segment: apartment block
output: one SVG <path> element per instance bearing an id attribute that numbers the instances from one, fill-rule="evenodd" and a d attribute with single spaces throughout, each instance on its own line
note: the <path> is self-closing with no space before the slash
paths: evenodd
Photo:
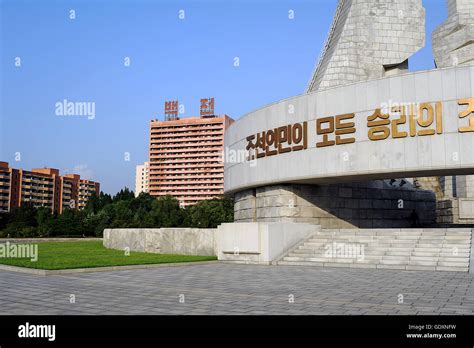
<path id="1" fill-rule="evenodd" d="M 10 198 L 11 176 L 10 172 L 8 169 L 8 163 L 4 162 L 0 162 L 0 212 L 5 212 L 9 211 Z"/>
<path id="2" fill-rule="evenodd" d="M 89 198 L 100 193 L 100 184 L 96 182 L 86 180 L 82 180 L 78 174 L 67 174 L 61 177 L 58 169 L 50 168 L 40 168 L 29 171 L 21 169 L 10 168 L 8 162 L 0 162 L 0 212 L 7 212 L 24 204 L 30 203 L 37 207 L 45 207 L 54 212 L 62 213 L 66 208 L 77 209 L 83 209 L 86 205 Z"/>
<path id="3" fill-rule="evenodd" d="M 62 190 L 60 206 L 61 211 L 67 208 L 75 209 L 78 204 L 79 200 L 79 191 L 81 179 L 80 180 L 80 175 L 76 174 L 67 174 L 63 177 L 61 177 L 61 184 Z"/>
<path id="4" fill-rule="evenodd" d="M 80 180 L 79 183 L 78 206 L 79 209 L 81 210 L 85 208 L 89 199 L 94 195 L 98 196 L 100 192 L 100 185 L 99 183 L 88 180 Z"/>
<path id="5" fill-rule="evenodd" d="M 204 112 L 201 107 L 201 116 L 180 119 L 176 117 L 168 118 L 164 121 L 152 120 L 150 124 L 149 175 L 149 193 L 153 196 L 158 197 L 169 195 L 176 197 L 182 206 L 192 205 L 200 201 L 220 197 L 223 193 L 224 185 L 224 165 L 222 158 L 224 147 L 224 131 L 235 121 L 226 115 L 215 115 Z"/>
<path id="6" fill-rule="evenodd" d="M 136 166 L 136 173 L 135 192 L 135 196 L 138 197 L 140 193 L 144 192 L 148 192 L 149 178 L 149 162 L 145 162 L 144 164 Z"/>

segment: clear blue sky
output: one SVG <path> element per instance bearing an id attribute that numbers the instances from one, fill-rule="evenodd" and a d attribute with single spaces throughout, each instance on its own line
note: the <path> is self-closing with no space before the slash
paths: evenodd
<path id="1" fill-rule="evenodd" d="M 185 106 L 185 116 L 198 115 L 200 97 L 215 96 L 217 113 L 225 113 L 236 119 L 248 112 L 280 99 L 300 94 L 306 86 L 329 29 L 337 0 L 249 1 L 191 1 L 127 0 L 101 1 L 1 0 L 1 59 L 0 160 L 8 161 L 12 166 L 26 169 L 47 166 L 70 172 L 75 171 L 101 183 L 103 192 L 114 193 L 124 186 L 134 188 L 135 166 L 147 160 L 149 120 L 162 117 L 164 100 L 177 99 Z M 430 42 L 431 31 L 447 17 L 445 0 L 424 0 L 427 16 L 427 45 L 410 60 L 410 70 L 423 70 L 434 68 Z M 78 116 L 55 116 L 55 103 L 63 100 L 96 102 L 96 117 L 92 120 Z M 124 67 L 124 57 L 131 57 L 131 66 Z M 295 10 L 295 19 L 288 20 L 289 9 Z M 70 9 L 75 9 L 76 19 L 69 20 Z M 179 10 L 185 10 L 185 20 L 178 19 Z M 15 67 L 15 57 L 21 57 L 21 67 Z M 240 67 L 234 67 L 234 57 L 240 57 Z M 20 153 L 21 161 L 15 162 L 15 153 Z M 124 159 L 125 152 L 130 153 L 130 162 Z"/>

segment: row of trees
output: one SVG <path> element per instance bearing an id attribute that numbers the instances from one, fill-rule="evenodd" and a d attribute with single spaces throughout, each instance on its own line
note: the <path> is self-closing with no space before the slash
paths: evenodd
<path id="1" fill-rule="evenodd" d="M 30 205 L 23 205 L 9 213 L 0 213 L 0 237 L 43 237 L 66 236 L 97 236 L 101 238 L 104 228 L 145 228 L 180 227 L 215 228 L 221 223 L 233 221 L 233 203 L 231 199 L 225 198 L 203 201 L 195 205 L 180 209 L 179 201 L 171 196 L 164 197 L 157 199 L 146 193 L 142 193 L 137 197 L 126 187 L 114 196 L 101 192 L 99 196 L 90 199 L 85 209 L 81 211 L 70 209 L 66 209 L 62 214 L 52 213 L 48 208 L 35 208 Z"/>

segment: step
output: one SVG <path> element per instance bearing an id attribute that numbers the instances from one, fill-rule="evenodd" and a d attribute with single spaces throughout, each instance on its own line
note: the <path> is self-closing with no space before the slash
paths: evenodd
<path id="1" fill-rule="evenodd" d="M 280 261 L 276 264 L 280 265 L 305 266 L 316 266 L 323 267 L 323 265 L 322 263 L 320 264 L 313 262 L 295 261 Z"/>
<path id="2" fill-rule="evenodd" d="M 393 239 L 391 243 L 394 244 L 399 244 L 403 245 L 408 244 L 417 244 L 417 242 L 416 240 L 406 239 Z"/>
<path id="3" fill-rule="evenodd" d="M 377 264 L 375 263 L 367 263 L 360 262 L 352 264 L 351 265 L 350 263 L 349 268 L 373 268 L 373 269 L 377 268 Z"/>
<path id="4" fill-rule="evenodd" d="M 420 236 L 418 235 L 412 235 L 406 234 L 408 235 L 401 235 L 395 236 L 394 240 L 408 240 L 412 241 L 420 239 Z"/>
<path id="5" fill-rule="evenodd" d="M 376 258 L 371 259 L 366 258 L 359 260 L 355 260 L 354 264 L 355 263 L 360 264 L 376 264 L 380 262 L 380 259 L 374 259 Z"/>
<path id="6" fill-rule="evenodd" d="M 371 243 L 366 247 L 371 248 L 390 248 L 392 245 L 392 243 Z"/>
<path id="7" fill-rule="evenodd" d="M 470 257 L 470 253 L 468 252 L 459 252 L 455 253 L 451 251 L 449 252 L 447 252 L 441 251 L 439 255 L 441 257 L 465 257 L 469 258 Z"/>
<path id="8" fill-rule="evenodd" d="M 384 240 L 398 240 L 396 239 L 411 240 L 418 239 L 418 236 L 406 236 L 388 235 L 378 235 L 373 239 Z"/>
<path id="9" fill-rule="evenodd" d="M 413 249 L 413 252 L 439 252 L 443 249 L 442 248 L 426 247 L 418 247 L 418 246 Z"/>
<path id="10" fill-rule="evenodd" d="M 436 266 L 432 266 L 414 265 L 407 265 L 406 268 L 406 270 L 421 271 L 436 271 Z"/>
<path id="11" fill-rule="evenodd" d="M 437 231 L 429 230 L 424 230 L 422 233 L 423 236 L 444 236 L 446 235 L 446 231 L 441 230 Z"/>
<path id="12" fill-rule="evenodd" d="M 446 261 L 439 261 L 438 264 L 438 266 L 447 267 L 469 267 L 469 261 L 458 262 Z"/>
<path id="13" fill-rule="evenodd" d="M 289 261 L 293 262 L 302 261 L 304 260 L 304 258 L 291 256 L 287 256 L 282 259 L 285 261 Z"/>
<path id="14" fill-rule="evenodd" d="M 470 262 L 470 258 L 468 257 L 440 257 L 439 256 L 438 261 L 443 262 L 464 262 L 468 263 Z"/>
<path id="15" fill-rule="evenodd" d="M 438 239 L 440 240 L 434 239 L 419 239 L 416 244 L 429 244 L 442 245 L 444 243 L 444 239 Z"/>
<path id="16" fill-rule="evenodd" d="M 438 261 L 438 257 L 436 255 L 435 257 L 431 256 L 410 256 L 410 260 L 413 261 L 430 261 L 428 262 L 434 261 Z"/>
<path id="17" fill-rule="evenodd" d="M 390 249 L 390 245 L 375 245 L 371 244 L 365 247 L 366 252 L 368 250 L 378 251 L 376 250 L 386 250 Z"/>
<path id="18" fill-rule="evenodd" d="M 451 241 L 444 240 L 446 241 L 442 244 L 444 245 L 456 247 L 462 246 L 467 247 L 471 245 L 471 244 L 470 240 L 469 242 L 460 241 L 456 242 L 455 240 L 449 240 Z"/>
<path id="19" fill-rule="evenodd" d="M 448 235 L 446 235 L 445 238 L 447 240 L 471 240 L 471 237 L 473 237 L 469 234 L 470 235 L 450 234 Z"/>
<path id="20" fill-rule="evenodd" d="M 418 248 L 441 248 L 443 245 L 443 243 L 417 243 L 416 246 Z"/>
<path id="21" fill-rule="evenodd" d="M 323 257 L 323 255 L 315 253 L 289 253 L 287 256 L 287 257 L 300 258 L 320 257 Z"/>
<path id="22" fill-rule="evenodd" d="M 308 261 L 314 262 L 333 263 L 351 263 L 356 262 L 356 259 L 342 258 L 330 258 L 318 257 L 315 257 L 311 258 L 306 258 L 303 260 Z"/>
<path id="23" fill-rule="evenodd" d="M 372 237 L 376 237 L 377 235 L 378 234 L 374 231 L 358 231 L 356 234 L 356 236 Z"/>
<path id="24" fill-rule="evenodd" d="M 332 267 L 345 268 L 349 268 L 350 264 L 348 263 L 324 263 L 323 266 L 326 267 Z"/>
<path id="25" fill-rule="evenodd" d="M 448 231 L 444 229 L 434 230 L 387 229 L 375 230 L 335 229 L 319 231 L 309 239 L 290 252 L 277 264 L 282 265 L 307 265 L 324 267 L 369 268 L 422 271 L 459 271 L 464 272 L 468 271 L 471 251 L 471 231 Z M 327 256 L 328 248 L 335 244 L 342 245 L 346 244 L 363 247 L 363 254 L 359 257 L 348 258 L 337 255 L 333 257 Z"/>
<path id="26" fill-rule="evenodd" d="M 332 259 L 336 258 L 340 258 L 339 255 L 335 255 L 335 257 L 327 256 L 323 253 L 313 253 L 309 252 L 303 253 L 297 252 L 299 253 L 293 252 L 286 255 L 289 257 L 310 258 Z M 384 255 L 382 254 L 378 255 L 368 254 L 361 254 L 363 255 L 359 257 L 355 257 L 352 259 L 369 259 L 367 260 L 375 259 L 379 259 Z"/>
<path id="27" fill-rule="evenodd" d="M 419 237 L 423 235 L 423 232 L 419 231 L 400 231 L 399 233 L 398 231 L 396 235 L 401 236 L 417 236 Z"/>
<path id="28" fill-rule="evenodd" d="M 328 243 L 332 241 L 334 239 L 330 238 L 310 238 L 304 243 Z"/>
<path id="29" fill-rule="evenodd" d="M 396 236 L 401 231 L 398 229 L 380 229 L 378 230 L 377 231 L 377 235 L 380 236 Z"/>
<path id="30" fill-rule="evenodd" d="M 299 247 L 308 247 L 313 248 L 322 247 L 326 248 L 327 247 L 333 247 L 335 244 L 336 246 L 343 245 L 360 245 L 365 247 L 372 246 L 374 245 L 372 243 L 362 242 L 335 241 L 332 242 L 317 243 L 315 242 L 306 242 L 302 245 Z"/>
<path id="31" fill-rule="evenodd" d="M 379 264 L 386 265 L 406 265 L 407 261 L 408 260 L 402 260 L 386 259 L 382 259 Z"/>
<path id="32" fill-rule="evenodd" d="M 410 256 L 408 255 L 385 255 L 384 257 L 383 255 L 383 260 L 408 260 Z"/>
<path id="33" fill-rule="evenodd" d="M 425 239 L 434 240 L 444 240 L 446 236 L 442 235 L 421 235 L 419 239 L 422 240 L 427 240 Z"/>
<path id="34" fill-rule="evenodd" d="M 468 272 L 469 270 L 469 268 L 467 267 L 457 267 L 439 266 L 439 264 L 436 268 L 437 271 L 445 271 L 462 272 Z"/>
<path id="35" fill-rule="evenodd" d="M 413 251 L 415 252 L 411 252 L 411 256 L 432 257 L 438 257 L 440 254 L 440 252 L 429 252 Z"/>
<path id="36" fill-rule="evenodd" d="M 453 253 L 462 254 L 460 253 L 470 254 L 471 249 L 469 248 L 457 248 L 449 247 L 445 248 L 443 247 L 440 252 L 449 253 L 455 254 Z"/>
<path id="37" fill-rule="evenodd" d="M 448 248 L 470 248 L 471 244 L 471 242 L 467 243 L 443 243 L 443 247 Z"/>
<path id="38" fill-rule="evenodd" d="M 415 251 L 415 248 L 413 247 L 389 247 L 391 248 L 387 248 L 387 252 L 411 252 Z"/>
<path id="39" fill-rule="evenodd" d="M 424 261 L 420 260 L 410 260 L 407 262 L 407 266 L 425 266 L 436 267 L 438 264 L 437 260 L 433 260 L 429 261 L 428 260 Z"/>
<path id="40" fill-rule="evenodd" d="M 304 254 L 308 253 L 309 254 L 317 254 L 315 253 L 322 254 L 322 255 L 326 253 L 326 249 L 322 248 L 309 248 L 305 247 L 305 248 L 298 249 L 294 249 L 291 253 Z"/>
<path id="41" fill-rule="evenodd" d="M 369 249 L 364 249 L 364 255 L 382 256 L 386 254 L 387 250 L 381 249 L 375 249 L 377 250 Z"/>
<path id="42" fill-rule="evenodd" d="M 381 269 L 388 269 L 401 270 L 405 270 L 406 266 L 403 264 L 404 265 L 396 264 L 377 264 L 376 268 Z"/>
<path id="43" fill-rule="evenodd" d="M 363 243 L 365 244 L 377 242 L 377 241 L 371 239 L 361 238 L 322 238 L 320 239 L 312 238 L 308 240 L 307 239 L 306 243 L 326 243 L 330 244 L 335 243 Z"/>
<path id="44" fill-rule="evenodd" d="M 320 247 L 324 246 L 329 243 L 327 242 L 306 242 L 302 245 L 305 247 Z"/>
<path id="45" fill-rule="evenodd" d="M 412 255 L 412 251 L 410 250 L 395 251 L 391 250 L 393 251 L 387 251 L 386 254 L 388 256 L 408 256 Z"/>

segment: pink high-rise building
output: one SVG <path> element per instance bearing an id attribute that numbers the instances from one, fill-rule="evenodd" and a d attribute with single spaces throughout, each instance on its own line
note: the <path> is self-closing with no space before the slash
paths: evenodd
<path id="1" fill-rule="evenodd" d="M 209 112 L 202 111 L 203 100 L 201 100 L 201 116 L 180 119 L 176 116 L 163 121 L 152 120 L 150 124 L 149 173 L 149 193 L 153 196 L 158 197 L 168 195 L 173 196 L 179 200 L 182 206 L 191 205 L 203 200 L 215 198 L 224 195 L 224 165 L 222 158 L 224 147 L 224 131 L 235 121 L 226 115 L 209 115 Z"/>

